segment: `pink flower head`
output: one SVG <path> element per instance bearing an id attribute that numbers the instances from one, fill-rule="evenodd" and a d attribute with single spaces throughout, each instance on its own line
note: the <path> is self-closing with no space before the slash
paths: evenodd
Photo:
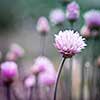
<path id="1" fill-rule="evenodd" d="M 16 63 L 11 61 L 8 61 L 1 64 L 1 74 L 4 80 L 13 80 L 18 74 L 18 67 Z"/>
<path id="2" fill-rule="evenodd" d="M 50 73 L 44 72 L 46 73 L 42 73 L 39 78 L 40 85 L 41 84 L 48 86 L 53 86 L 55 82 L 56 78 L 56 73 Z"/>
<path id="3" fill-rule="evenodd" d="M 46 67 L 46 68 L 44 72 L 40 74 L 39 79 L 39 83 L 43 85 L 50 86 L 54 85 L 56 78 L 56 71 L 54 67 L 54 66 L 50 60 L 49 59 Z"/>
<path id="4" fill-rule="evenodd" d="M 39 33 L 48 33 L 50 29 L 49 24 L 47 18 L 42 16 L 42 17 L 39 18 L 37 23 L 37 27 L 36 28 Z"/>
<path id="5" fill-rule="evenodd" d="M 80 32 L 83 37 L 87 38 L 91 36 L 91 33 L 89 28 L 85 25 L 81 28 L 81 32 Z"/>
<path id="6" fill-rule="evenodd" d="M 15 53 L 11 52 L 8 52 L 6 56 L 6 60 L 12 61 L 16 61 L 17 59 L 17 55 L 16 57 Z"/>
<path id="7" fill-rule="evenodd" d="M 33 87 L 35 85 L 36 79 L 35 81 L 35 76 L 34 75 L 30 75 L 30 76 L 26 78 L 24 83 L 27 88 Z"/>
<path id="8" fill-rule="evenodd" d="M 48 68 L 49 67 L 53 66 L 51 62 L 50 62 L 48 58 L 41 56 L 43 57 L 38 57 L 35 61 L 35 62 L 32 68 L 32 73 L 37 74 L 43 72 L 45 72 Z"/>
<path id="9" fill-rule="evenodd" d="M 69 3 L 67 7 L 66 14 L 67 19 L 72 22 L 76 21 L 79 17 L 80 13 L 79 5 L 74 1 L 70 3 Z"/>
<path id="10" fill-rule="evenodd" d="M 14 56 L 14 54 L 16 58 L 20 58 L 23 57 L 25 52 L 23 48 L 19 45 L 15 43 L 11 44 L 9 52 L 10 53 L 9 56 L 8 54 L 8 58 L 10 58 L 10 55 L 11 53 L 11 56 Z"/>
<path id="11" fill-rule="evenodd" d="M 52 10 L 49 17 L 50 17 L 50 20 L 54 25 L 61 24 L 63 23 L 65 19 L 65 15 L 63 11 L 64 10 L 62 10 L 58 8 L 57 8 L 53 10 Z"/>
<path id="12" fill-rule="evenodd" d="M 82 51 L 81 50 L 82 48 L 83 50 L 86 45 L 84 41 L 86 39 L 81 37 L 83 36 L 80 36 L 78 32 L 74 32 L 74 30 L 66 30 L 62 32 L 61 30 L 58 35 L 55 35 L 55 45 L 54 43 L 55 46 L 58 50 L 64 57 L 69 58 L 78 53 Z"/>
<path id="13" fill-rule="evenodd" d="M 91 10 L 89 11 L 84 14 L 84 17 L 86 24 L 89 28 L 94 28 L 92 29 L 96 28 L 100 28 L 100 11 L 96 10 Z"/>

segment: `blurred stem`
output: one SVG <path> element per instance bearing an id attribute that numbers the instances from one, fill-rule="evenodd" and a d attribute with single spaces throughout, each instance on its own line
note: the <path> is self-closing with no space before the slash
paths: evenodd
<path id="1" fill-rule="evenodd" d="M 64 27 L 63 23 L 61 23 L 57 25 L 59 29 L 60 30 L 64 31 Z"/>
<path id="2" fill-rule="evenodd" d="M 94 48 L 95 50 L 94 46 L 95 48 L 95 39 L 93 37 L 92 42 L 92 47 L 91 45 L 92 54 L 92 76 L 91 81 L 90 94 L 90 100 L 95 100 L 95 80 L 96 68 L 94 63 L 95 57 L 94 52 L 95 52 Z"/>
<path id="3" fill-rule="evenodd" d="M 47 96 L 46 100 L 51 100 L 52 94 L 51 95 L 52 91 L 52 87 L 50 86 L 46 87 L 49 89 L 46 89 L 46 96 Z"/>
<path id="4" fill-rule="evenodd" d="M 59 80 L 63 66 L 66 59 L 67 58 L 63 57 L 59 66 L 58 73 L 57 72 L 57 77 L 54 88 L 54 95 L 53 100 L 56 100 L 57 88 Z"/>
<path id="5" fill-rule="evenodd" d="M 72 58 L 70 58 L 69 63 L 70 64 L 69 67 L 69 100 L 72 100 L 72 60 L 73 62 Z"/>
<path id="6" fill-rule="evenodd" d="M 46 46 L 45 48 L 46 37 L 46 33 L 45 35 L 41 35 L 40 39 L 41 37 L 40 42 L 41 46 L 40 44 L 41 49 L 40 47 L 41 53 L 42 54 L 40 55 L 45 56 L 45 52 Z"/>
<path id="7" fill-rule="evenodd" d="M 84 83 L 85 79 L 84 74 L 85 70 L 84 69 L 85 65 L 84 67 L 85 60 L 84 62 L 84 55 L 83 58 L 82 62 L 81 75 L 81 81 L 80 94 L 80 100 L 84 100 Z"/>
<path id="8" fill-rule="evenodd" d="M 36 100 L 40 100 L 40 92 L 38 83 L 39 75 L 38 73 L 36 76 L 36 81 L 35 90 L 36 96 Z"/>
<path id="9" fill-rule="evenodd" d="M 10 89 L 10 84 L 8 84 L 10 83 L 6 84 L 6 94 L 7 100 L 11 100 Z"/>
<path id="10" fill-rule="evenodd" d="M 12 89 L 13 94 L 15 98 L 15 100 L 18 100 L 18 98 L 16 94 L 14 89 Z"/>
<path id="11" fill-rule="evenodd" d="M 99 66 L 96 67 L 98 67 L 97 72 L 97 76 L 96 85 L 97 93 L 96 91 L 96 96 L 95 100 L 100 100 L 100 70 Z"/>
<path id="12" fill-rule="evenodd" d="M 71 31 L 72 30 L 74 29 L 74 22 L 70 22 Z"/>
<path id="13" fill-rule="evenodd" d="M 33 89 L 33 85 L 30 89 L 30 93 L 29 100 L 32 100 Z"/>

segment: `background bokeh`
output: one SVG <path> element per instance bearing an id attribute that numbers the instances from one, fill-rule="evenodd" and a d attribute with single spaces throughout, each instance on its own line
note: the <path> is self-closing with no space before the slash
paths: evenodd
<path id="1" fill-rule="evenodd" d="M 60 4 L 59 0 L 0 0 L 0 49 L 4 55 L 7 50 L 8 50 L 10 44 L 13 43 L 17 43 L 21 45 L 25 50 L 25 55 L 23 59 L 22 58 L 22 63 L 24 67 L 24 72 L 27 72 L 27 70 L 33 63 L 33 59 L 39 56 L 40 54 L 40 37 L 39 33 L 37 33 L 36 29 L 36 25 L 37 21 L 40 16 L 46 16 L 48 19 L 50 11 L 55 8 L 60 8 L 64 10 L 64 12 L 66 8 L 65 8 Z M 50 58 L 53 62 L 54 60 L 54 65 L 58 66 L 60 58 L 60 57 L 53 45 L 53 42 L 54 34 L 58 32 L 60 28 L 51 26 L 51 29 L 46 38 L 46 56 Z M 100 0 L 76 0 L 78 4 L 79 2 L 80 8 L 81 18 L 74 24 L 75 29 L 79 31 L 82 26 L 84 25 L 83 14 L 85 12 L 91 9 L 99 9 L 100 11 Z M 70 25 L 68 21 L 66 20 L 64 23 L 64 27 L 65 29 L 69 29 L 70 27 Z M 78 72 L 78 76 L 77 74 L 74 83 L 76 80 L 76 82 L 73 86 L 77 88 L 77 87 L 75 84 L 79 84 L 81 82 L 77 78 L 80 73 Z M 80 63 L 76 62 L 74 63 L 77 65 Z M 100 41 L 97 41 L 97 43 L 98 45 Z M 87 51 L 86 55 L 88 53 Z M 78 71 L 79 71 L 80 70 L 75 70 Z M 68 0 L 71 1 L 73 0 Z M 87 59 L 89 59 L 88 57 Z"/>

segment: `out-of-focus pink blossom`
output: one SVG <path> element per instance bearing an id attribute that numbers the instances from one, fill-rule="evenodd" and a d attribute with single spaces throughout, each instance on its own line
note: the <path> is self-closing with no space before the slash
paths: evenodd
<path id="1" fill-rule="evenodd" d="M 49 60 L 45 62 L 47 62 L 47 65 L 44 67 L 46 67 L 44 72 L 42 73 L 40 73 L 39 78 L 39 83 L 43 85 L 50 86 L 54 85 L 56 78 L 56 71 L 52 62 L 48 59 Z"/>
<path id="2" fill-rule="evenodd" d="M 46 17 L 43 16 L 38 19 L 36 28 L 39 33 L 48 33 L 50 29 L 50 27 L 48 21 Z"/>
<path id="3" fill-rule="evenodd" d="M 27 88 L 30 88 L 34 86 L 36 82 L 35 77 L 34 75 L 31 75 L 26 78 L 24 83 Z"/>
<path id="4" fill-rule="evenodd" d="M 49 68 L 51 68 L 51 66 L 53 66 L 49 59 L 43 56 L 38 57 L 35 61 L 33 67 L 32 65 L 32 69 L 31 69 L 33 74 L 38 74 L 44 72 Z"/>
<path id="5" fill-rule="evenodd" d="M 9 59 L 13 59 L 12 58 L 16 59 L 19 58 L 23 57 L 25 52 L 23 48 L 19 45 L 16 43 L 12 43 L 10 47 L 10 49 L 7 55 L 8 60 Z M 17 58 L 15 58 L 14 57 L 15 57 Z"/>
<path id="6" fill-rule="evenodd" d="M 72 22 L 76 21 L 79 17 L 80 13 L 79 5 L 74 1 L 72 2 L 67 5 L 66 16 L 69 21 Z"/>
<path id="7" fill-rule="evenodd" d="M 47 86 L 53 86 L 55 82 L 56 78 L 56 73 L 49 73 L 45 72 L 45 73 L 40 74 L 39 80 L 40 84 Z"/>
<path id="8" fill-rule="evenodd" d="M 80 32 L 83 37 L 87 38 L 91 36 L 91 33 L 89 28 L 85 25 L 81 28 L 81 32 Z"/>
<path id="9" fill-rule="evenodd" d="M 51 22 L 55 25 L 62 24 L 63 23 L 65 19 L 65 15 L 63 11 L 64 10 L 62 10 L 58 8 L 55 9 L 50 12 L 50 16 L 49 17 Z"/>
<path id="10" fill-rule="evenodd" d="M 63 56 L 67 58 L 71 57 L 76 54 L 80 52 L 81 52 L 82 48 L 83 50 L 86 45 L 84 41 L 86 39 L 81 37 L 83 36 L 79 36 L 81 35 L 77 32 L 74 32 L 74 30 L 66 30 L 62 32 L 61 30 L 58 35 L 55 35 L 55 44 L 54 44 L 57 49 Z"/>
<path id="11" fill-rule="evenodd" d="M 88 26 L 83 26 L 81 30 L 81 35 L 86 38 L 93 37 L 97 37 L 99 34 L 99 32 L 95 30 L 91 30 Z"/>
<path id="12" fill-rule="evenodd" d="M 8 61 L 1 64 L 1 74 L 3 79 L 6 80 L 13 80 L 18 74 L 18 67 L 16 63 L 11 61 Z"/>
<path id="13" fill-rule="evenodd" d="M 89 10 L 91 11 L 87 11 L 84 15 L 85 22 L 88 27 L 91 28 L 95 29 L 96 28 L 100 28 L 100 11 L 98 10 Z"/>
<path id="14" fill-rule="evenodd" d="M 12 61 L 16 61 L 17 59 L 17 57 L 15 53 L 9 51 L 6 56 L 6 60 Z"/>

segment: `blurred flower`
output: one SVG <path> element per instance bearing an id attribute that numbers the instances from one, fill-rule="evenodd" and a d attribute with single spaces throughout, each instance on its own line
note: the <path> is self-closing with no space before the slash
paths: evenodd
<path id="1" fill-rule="evenodd" d="M 69 57 L 67 58 L 71 57 L 76 54 L 82 51 L 81 50 L 82 48 L 83 50 L 86 45 L 84 41 L 86 39 L 81 37 L 83 36 L 80 36 L 78 32 L 74 32 L 74 30 L 66 30 L 62 32 L 61 30 L 58 35 L 55 35 L 55 45 L 54 43 L 55 46 L 58 50 L 64 57 Z"/>
<path id="2" fill-rule="evenodd" d="M 99 28 L 100 28 L 100 11 L 96 10 L 89 10 L 91 11 L 87 11 L 84 15 L 84 18 L 87 26 L 92 29 L 95 29 L 96 27 L 96 29 Z"/>
<path id="3" fill-rule="evenodd" d="M 3 78 L 5 81 L 8 80 L 13 80 L 18 74 L 18 67 L 16 63 L 11 61 L 7 61 L 1 64 L 1 74 Z"/>
<path id="4" fill-rule="evenodd" d="M 19 58 L 23 57 L 25 52 L 23 48 L 19 45 L 15 43 L 12 43 L 6 56 L 6 59 L 9 60 L 13 60 L 14 61 Z"/>
<path id="5" fill-rule="evenodd" d="M 44 72 L 46 73 L 42 73 L 39 78 L 40 85 L 41 84 L 48 86 L 53 86 L 55 82 L 56 78 L 56 73 L 50 73 Z"/>
<path id="6" fill-rule="evenodd" d="M 52 63 L 48 58 L 47 61 L 45 59 L 46 64 L 45 65 L 45 71 L 42 73 L 40 73 L 39 78 L 39 83 L 43 85 L 50 86 L 54 85 L 56 78 L 56 71 L 53 64 Z"/>
<path id="7" fill-rule="evenodd" d="M 62 10 L 58 8 L 55 9 L 50 12 L 50 13 L 49 17 L 51 22 L 55 25 L 62 24 L 63 23 L 65 19 L 65 15 L 63 11 L 64 10 Z"/>
<path id="8" fill-rule="evenodd" d="M 16 61 L 17 59 L 17 55 L 16 57 L 15 53 L 9 51 L 6 56 L 6 60 L 12 61 Z"/>
<path id="9" fill-rule="evenodd" d="M 38 19 L 36 28 L 39 33 L 48 33 L 50 29 L 50 27 L 48 21 L 46 17 L 43 16 Z"/>
<path id="10" fill-rule="evenodd" d="M 72 22 L 76 21 L 79 17 L 80 13 L 79 5 L 74 1 L 72 2 L 67 5 L 66 16 L 69 21 Z"/>
<path id="11" fill-rule="evenodd" d="M 31 75 L 26 78 L 24 83 L 27 88 L 33 87 L 35 85 L 36 79 L 35 81 L 35 76 L 33 75 Z"/>
<path id="12" fill-rule="evenodd" d="M 81 32 L 80 32 L 82 36 L 86 38 L 90 37 L 91 33 L 89 28 L 85 25 L 81 28 Z"/>
<path id="13" fill-rule="evenodd" d="M 33 74 L 37 74 L 47 71 L 48 68 L 52 68 L 53 65 L 52 65 L 51 61 L 47 58 L 43 56 L 39 57 L 35 60 L 34 66 L 33 64 L 32 68 L 33 69 L 31 69 Z"/>

